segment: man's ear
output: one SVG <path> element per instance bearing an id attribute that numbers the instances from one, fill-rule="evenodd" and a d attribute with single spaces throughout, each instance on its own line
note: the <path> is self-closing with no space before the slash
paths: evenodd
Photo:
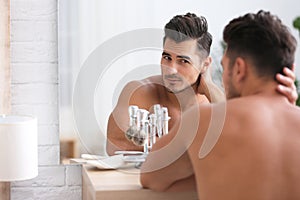
<path id="1" fill-rule="evenodd" d="M 204 62 L 200 73 L 203 74 L 205 73 L 210 66 L 212 62 L 212 59 L 209 55 L 205 60 Z"/>
<path id="2" fill-rule="evenodd" d="M 245 60 L 246 59 L 240 58 L 242 57 L 237 57 L 235 61 L 235 63 L 233 69 L 233 76 L 235 77 L 235 81 L 238 83 L 240 83 L 244 81 L 246 77 L 247 73 L 247 64 Z"/>

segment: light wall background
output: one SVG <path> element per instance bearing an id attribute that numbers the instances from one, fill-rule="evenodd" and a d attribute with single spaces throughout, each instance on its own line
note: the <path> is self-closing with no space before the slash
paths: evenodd
<path id="1" fill-rule="evenodd" d="M 81 166 L 76 164 L 60 165 L 59 130 L 58 71 L 58 51 L 57 26 L 58 0 L 3 0 L 1 3 L 5 1 L 10 3 L 10 52 L 11 57 L 9 66 L 11 74 L 11 82 L 10 86 L 11 96 L 11 113 L 15 114 L 36 116 L 38 120 L 38 155 L 39 173 L 38 177 L 30 180 L 14 182 L 11 185 L 11 200 L 78 200 L 82 199 Z M 5 152 L 5 149 L 0 150 Z"/>
<path id="2" fill-rule="evenodd" d="M 74 127 L 71 104 L 73 87 L 82 65 L 89 56 L 99 45 L 117 35 L 129 31 L 145 28 L 157 28 L 162 29 L 167 22 L 175 15 L 190 12 L 205 16 L 209 25 L 209 32 L 213 34 L 212 56 L 215 61 L 213 68 L 219 67 L 219 60 L 222 54 L 220 43 L 224 26 L 233 18 L 244 14 L 247 12 L 256 12 L 261 9 L 268 10 L 277 15 L 282 19 L 283 23 L 289 27 L 298 41 L 300 36 L 296 29 L 293 28 L 292 23 L 295 18 L 300 15 L 300 2 L 297 0 L 256 0 L 246 1 L 228 0 L 224 2 L 215 0 L 184 0 L 166 0 L 162 1 L 158 0 L 132 0 L 128 1 L 118 0 L 64 0 L 59 2 L 59 25 L 58 29 L 59 39 L 59 59 L 60 81 L 60 128 L 62 137 L 80 137 L 87 133 L 77 133 Z M 153 51 L 151 52 L 141 52 L 125 56 L 121 58 L 113 63 L 114 67 L 120 71 L 112 71 L 102 77 L 102 84 L 95 92 L 95 114 L 99 124 L 99 130 L 96 130 L 83 140 L 84 145 L 83 149 L 91 153 L 104 154 L 107 118 L 115 104 L 122 85 L 115 86 L 118 80 L 135 67 L 139 67 L 143 65 L 157 65 L 157 69 L 148 74 L 156 74 L 160 73 L 159 69 L 160 51 Z M 296 74 L 300 79 L 300 51 L 298 47 L 296 55 Z M 141 74 L 140 78 L 144 78 Z"/>

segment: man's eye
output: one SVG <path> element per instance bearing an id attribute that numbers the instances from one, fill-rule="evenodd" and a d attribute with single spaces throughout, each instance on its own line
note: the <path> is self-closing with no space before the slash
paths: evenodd
<path id="1" fill-rule="evenodd" d="M 171 60 L 171 57 L 169 56 L 163 56 L 163 59 L 167 60 Z"/>
<path id="2" fill-rule="evenodd" d="M 188 60 L 182 59 L 179 61 L 182 63 L 190 63 Z"/>

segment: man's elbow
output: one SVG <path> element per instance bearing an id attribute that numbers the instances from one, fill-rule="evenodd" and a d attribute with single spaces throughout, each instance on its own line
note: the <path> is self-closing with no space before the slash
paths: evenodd
<path id="1" fill-rule="evenodd" d="M 117 149 L 116 147 L 112 141 L 113 141 L 113 138 L 109 137 L 108 136 L 106 143 L 106 151 L 109 156 L 115 155 L 114 154 L 114 153 Z"/>
<path id="2" fill-rule="evenodd" d="M 108 143 L 106 146 L 106 151 L 109 156 L 110 156 L 114 155 L 114 152 Z"/>
<path id="3" fill-rule="evenodd" d="M 140 176 L 140 182 L 143 188 L 145 188 L 150 189 L 154 191 L 161 192 L 167 191 L 167 190 L 169 186 L 163 182 L 159 180 L 155 179 L 151 175 L 146 173 L 142 173 Z"/>

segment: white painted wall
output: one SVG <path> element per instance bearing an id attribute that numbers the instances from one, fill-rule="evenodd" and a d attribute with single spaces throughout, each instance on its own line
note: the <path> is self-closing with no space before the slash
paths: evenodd
<path id="1" fill-rule="evenodd" d="M 268 10 L 279 16 L 286 25 L 290 27 L 292 33 L 296 36 L 299 42 L 299 33 L 292 27 L 292 21 L 298 16 L 300 16 L 300 4 L 298 0 L 251 0 L 246 1 L 228 0 L 225 3 L 218 0 L 184 0 L 166 0 L 162 1 L 158 0 L 132 0 L 128 1 L 116 0 L 112 1 L 106 0 L 86 0 L 79 3 L 79 18 L 77 23 L 80 28 L 80 47 L 79 62 L 82 63 L 87 57 L 91 51 L 103 42 L 118 34 L 140 28 L 161 28 L 175 15 L 190 12 L 205 16 L 208 21 L 210 31 L 214 37 L 213 46 L 219 46 L 218 42 L 222 39 L 222 32 L 224 27 L 230 20 L 247 12 L 256 12 L 261 9 Z M 298 47 L 296 62 L 297 66 L 300 65 L 300 51 Z M 76 0 L 71 0 L 69 5 L 76 5 Z M 297 74 L 300 78 L 300 67 L 298 67 Z M 75 29 L 72 34 L 76 33 Z"/>
<path id="2" fill-rule="evenodd" d="M 81 199 L 81 167 L 77 165 L 60 165 L 59 156 L 59 141 L 58 98 L 58 82 L 57 29 L 57 0 L 11 0 L 11 73 L 12 113 L 35 115 L 38 119 L 38 149 L 39 173 L 38 177 L 31 180 L 12 183 L 11 195 L 11 199 L 16 200 L 46 200 L 77 200 Z"/>

